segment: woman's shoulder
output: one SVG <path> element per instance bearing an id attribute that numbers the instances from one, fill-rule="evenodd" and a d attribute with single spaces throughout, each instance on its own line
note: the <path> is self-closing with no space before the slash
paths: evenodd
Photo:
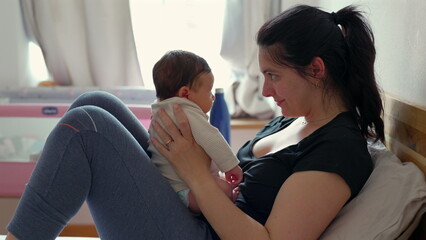
<path id="1" fill-rule="evenodd" d="M 299 145 L 301 160 L 296 168 L 298 171 L 303 170 L 315 170 L 326 171 L 336 173 L 342 177 L 347 183 L 351 189 L 352 197 L 356 196 L 361 189 L 371 172 L 373 165 L 367 146 L 367 141 L 362 134 L 357 124 L 356 119 L 350 112 L 341 114 L 318 131 L 305 141 Z"/>
<path id="2" fill-rule="evenodd" d="M 288 118 L 283 116 L 279 116 L 272 119 L 267 123 L 264 126 L 259 132 L 260 133 L 267 131 L 273 131 L 281 129 L 287 126 L 296 119 L 294 118 Z"/>
<path id="3" fill-rule="evenodd" d="M 345 112 L 340 114 L 334 119 L 319 129 L 302 141 L 299 145 L 300 149 L 309 149 L 317 154 L 321 153 L 329 157 L 334 156 L 338 158 L 344 157 L 349 160 L 349 154 L 355 158 L 366 158 L 368 161 L 369 155 L 367 148 L 367 142 L 360 129 L 353 114 L 349 112 Z"/>
<path id="4" fill-rule="evenodd" d="M 362 135 L 354 114 L 350 112 L 343 112 L 338 115 L 331 121 L 327 124 L 320 128 L 317 132 L 323 135 L 325 135 L 331 138 L 346 138 L 350 135 L 352 135 L 363 138 L 364 139 Z"/>

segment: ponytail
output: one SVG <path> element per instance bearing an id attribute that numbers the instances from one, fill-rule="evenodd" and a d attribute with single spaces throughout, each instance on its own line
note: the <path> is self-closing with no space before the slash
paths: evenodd
<path id="1" fill-rule="evenodd" d="M 346 101 L 349 108 L 357 117 L 358 123 L 364 136 L 372 137 L 378 140 L 384 140 L 384 124 L 382 119 L 383 107 L 379 89 L 376 82 L 374 67 L 376 52 L 374 44 L 374 36 L 371 28 L 368 24 L 366 20 L 360 12 L 356 10 L 354 6 L 348 6 L 335 13 L 334 18 L 341 27 L 347 49 L 346 59 L 347 65 L 345 77 L 346 84 L 343 85 L 343 96 L 347 96 Z"/>

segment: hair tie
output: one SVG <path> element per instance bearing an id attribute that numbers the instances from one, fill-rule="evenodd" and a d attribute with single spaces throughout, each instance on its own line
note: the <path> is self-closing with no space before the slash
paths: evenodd
<path id="1" fill-rule="evenodd" d="M 337 26 L 339 23 L 339 19 L 337 13 L 333 12 L 332 11 L 331 16 L 333 21 Z"/>

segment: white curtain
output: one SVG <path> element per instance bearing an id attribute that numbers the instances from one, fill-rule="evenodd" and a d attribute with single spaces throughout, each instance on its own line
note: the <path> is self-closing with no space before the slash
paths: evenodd
<path id="1" fill-rule="evenodd" d="M 233 117 L 245 117 L 270 118 L 275 115 L 275 106 L 268 98 L 264 98 L 261 93 L 264 79 L 259 70 L 258 61 L 258 48 L 255 39 L 256 34 L 258 30 L 265 21 L 278 14 L 281 9 L 281 0 L 228 0 L 226 4 L 223 37 L 221 51 L 221 56 L 231 63 L 232 67 L 234 82 L 229 90 L 228 88 L 225 94 L 230 112 Z"/>
<path id="2" fill-rule="evenodd" d="M 37 43 L 41 48 L 49 71 L 54 81 L 60 85 L 71 86 L 144 86 L 139 67 L 132 29 L 129 2 L 125 0 L 20 0 L 24 21 L 29 39 Z"/>

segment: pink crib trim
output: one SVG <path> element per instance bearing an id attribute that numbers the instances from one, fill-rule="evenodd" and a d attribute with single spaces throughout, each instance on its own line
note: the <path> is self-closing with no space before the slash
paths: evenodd
<path id="1" fill-rule="evenodd" d="M 0 104 L 0 109 L 3 111 L 0 111 L 0 117 L 44 117 L 42 118 L 51 117 L 61 117 L 66 111 L 69 107 L 69 104 L 57 104 L 53 105 L 39 104 Z"/>
<path id="2" fill-rule="evenodd" d="M 0 162 L 0 197 L 21 197 L 22 193 L 25 188 L 25 186 L 29 179 L 36 163 L 34 162 Z"/>
<path id="3" fill-rule="evenodd" d="M 43 104 L 23 104 L 17 103 L 15 104 L 0 104 L 0 117 L 40 117 L 44 118 L 49 117 L 62 117 L 63 115 L 68 109 L 70 105 L 68 104 L 53 104 L 49 105 Z M 128 105 L 129 109 L 140 119 L 150 119 L 151 115 L 150 105 Z"/>

